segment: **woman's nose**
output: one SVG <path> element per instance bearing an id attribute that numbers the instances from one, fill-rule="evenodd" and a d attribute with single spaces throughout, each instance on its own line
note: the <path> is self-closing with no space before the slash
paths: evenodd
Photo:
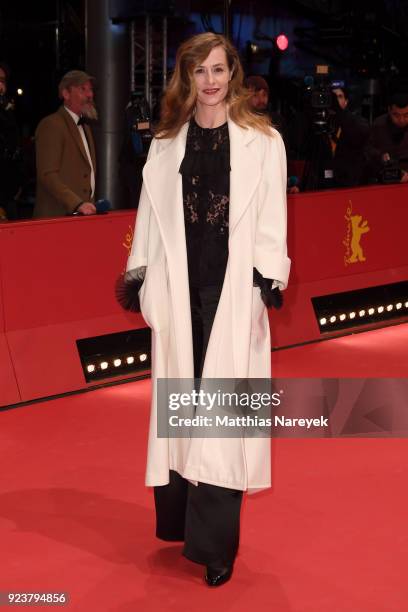
<path id="1" fill-rule="evenodd" d="M 207 70 L 209 71 L 206 71 L 206 80 L 209 84 L 213 84 L 214 82 L 214 75 L 212 71 L 211 70 Z"/>

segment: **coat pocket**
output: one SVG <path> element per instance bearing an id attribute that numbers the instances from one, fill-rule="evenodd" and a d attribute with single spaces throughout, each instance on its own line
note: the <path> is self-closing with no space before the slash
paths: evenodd
<path id="1" fill-rule="evenodd" d="M 259 287 L 255 286 L 252 289 L 252 336 L 256 339 L 262 339 L 265 337 L 266 331 L 265 325 L 268 317 L 267 314 L 267 309 L 262 299 L 261 295 L 261 291 Z"/>
<path id="2" fill-rule="evenodd" d="M 153 264 L 147 266 L 145 278 L 139 293 L 141 312 L 147 324 L 153 331 L 158 332 L 168 327 L 169 323 L 169 305 L 168 282 L 164 266 Z"/>

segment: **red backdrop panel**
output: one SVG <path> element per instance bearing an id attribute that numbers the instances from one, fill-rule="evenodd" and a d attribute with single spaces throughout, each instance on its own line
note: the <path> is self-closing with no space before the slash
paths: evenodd
<path id="1" fill-rule="evenodd" d="M 311 301 L 312 297 L 401 281 L 408 279 L 408 252 L 406 236 L 406 229 L 408 222 L 408 185 L 392 185 L 299 194 L 288 198 L 288 248 L 292 263 L 289 286 L 284 295 L 285 306 L 281 311 L 271 310 L 269 314 L 272 330 L 272 342 L 274 347 L 288 346 L 321 338 Z"/>
<path id="2" fill-rule="evenodd" d="M 291 284 L 366 273 L 378 270 L 406 266 L 408 262 L 406 231 L 408 219 L 408 185 L 394 185 L 346 190 L 340 190 L 324 192 L 312 192 L 288 197 L 288 244 L 290 256 L 293 262 L 290 280 Z M 351 261 L 353 237 L 356 243 L 358 232 L 367 230 L 360 235 L 359 243 L 364 261 Z"/>
<path id="3" fill-rule="evenodd" d="M 2 399 L 1 404 L 13 403 L 79 389 L 89 386 L 85 381 L 76 347 L 76 339 L 118 332 L 146 326 L 141 315 L 125 313 L 115 301 L 114 285 L 118 276 L 125 268 L 134 226 L 135 211 L 90 217 L 50 219 L 41 221 L 12 223 L 1 227 L 2 271 L 4 322 L 13 365 L 20 391 L 19 399 Z"/>
<path id="4" fill-rule="evenodd" d="M 4 303 L 7 330 L 36 327 L 81 319 L 93 318 L 121 313 L 114 296 L 114 281 L 125 267 L 135 219 L 135 211 L 111 213 L 107 215 L 67 218 L 11 224 L 9 228 L 2 229 L 2 242 L 7 258 L 3 265 Z"/>
<path id="5" fill-rule="evenodd" d="M 76 347 L 77 339 L 123 331 L 146 326 L 141 316 L 123 312 L 116 302 L 114 292 L 115 279 L 125 268 L 134 226 L 135 211 L 121 211 L 99 216 L 51 219 L 32 222 L 9 223 L 0 226 L 1 283 L 0 288 L 0 333 L 1 385 L 0 406 L 88 387 L 83 375 Z M 288 198 L 288 236 L 289 254 L 293 262 L 289 288 L 285 293 L 285 306 L 283 311 L 270 311 L 273 346 L 280 347 L 321 338 L 311 304 L 311 297 L 404 280 L 408 277 L 408 255 L 405 236 L 408 225 L 407 186 L 398 185 L 302 194 Z"/>
<path id="6" fill-rule="evenodd" d="M 20 395 L 13 367 L 5 330 L 4 311 L 2 284 L 2 268 L 7 259 L 7 253 L 3 250 L 2 239 L 3 234 L 0 231 L 0 406 L 5 405 L 12 404 L 20 401 Z"/>

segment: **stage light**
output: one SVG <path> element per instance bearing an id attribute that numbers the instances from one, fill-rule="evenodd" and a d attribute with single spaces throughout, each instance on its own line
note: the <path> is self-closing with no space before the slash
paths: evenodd
<path id="1" fill-rule="evenodd" d="M 408 316 L 408 281 L 398 281 L 400 282 L 365 288 L 352 291 L 326 295 L 312 298 L 312 302 L 321 335 L 358 327 L 387 325 L 394 319 L 400 319 Z"/>
<path id="2" fill-rule="evenodd" d="M 150 355 L 151 333 L 149 328 L 145 327 L 101 336 L 77 339 L 77 346 L 85 379 L 88 383 L 100 379 L 115 378 L 126 376 L 145 376 L 150 368 Z M 144 356 L 139 360 L 140 355 Z"/>
<path id="3" fill-rule="evenodd" d="M 139 356 L 139 360 L 142 361 L 142 362 L 147 360 L 147 354 L 144 353 Z"/>
<path id="4" fill-rule="evenodd" d="M 22 94 L 24 93 L 22 88 L 18 88 L 17 90 L 17 94 L 20 96 L 24 95 Z"/>
<path id="5" fill-rule="evenodd" d="M 280 34 L 276 39 L 276 44 L 278 48 L 280 51 L 284 51 L 288 48 L 289 42 L 287 36 L 284 34 Z"/>

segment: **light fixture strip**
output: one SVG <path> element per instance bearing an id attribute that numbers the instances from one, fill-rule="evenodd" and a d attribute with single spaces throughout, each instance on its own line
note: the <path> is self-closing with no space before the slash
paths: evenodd
<path id="1" fill-rule="evenodd" d="M 132 366 L 135 362 L 135 356 L 127 354 L 120 357 L 110 358 L 110 361 L 106 360 L 100 361 L 98 366 L 93 363 L 86 364 L 85 368 L 88 374 L 97 374 L 100 370 L 104 371 L 109 369 L 122 367 L 125 366 Z M 138 355 L 138 362 L 144 362 L 148 360 L 148 354 L 144 352 Z"/>
<path id="2" fill-rule="evenodd" d="M 371 317 L 376 314 L 382 314 L 385 312 L 391 312 L 395 309 L 396 310 L 401 310 L 403 306 L 408 309 L 408 301 L 403 302 L 399 301 L 394 304 L 390 303 L 385 306 L 383 305 L 379 305 L 375 307 L 362 308 L 358 311 L 358 315 L 360 318 L 364 318 L 367 316 Z M 347 316 L 344 312 L 340 313 L 332 314 L 329 313 L 319 319 L 320 326 L 325 326 L 329 324 L 333 324 L 338 322 L 337 320 L 341 321 L 345 321 L 347 317 L 352 320 L 356 317 L 356 311 L 350 311 Z"/>

